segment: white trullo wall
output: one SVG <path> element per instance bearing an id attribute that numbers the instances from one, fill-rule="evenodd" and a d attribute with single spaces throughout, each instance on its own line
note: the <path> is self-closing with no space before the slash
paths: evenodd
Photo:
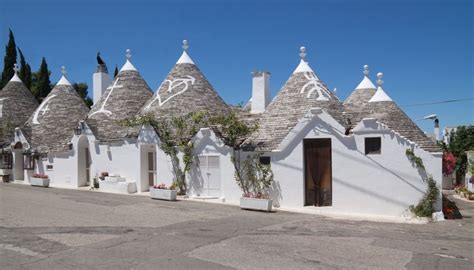
<path id="1" fill-rule="evenodd" d="M 195 157 L 191 171 L 187 178 L 188 184 L 188 193 L 192 196 L 207 196 L 206 191 L 205 182 L 206 172 L 201 172 L 201 167 L 199 163 L 199 157 L 214 157 L 219 159 L 219 169 L 209 173 L 217 173 L 220 180 L 220 195 L 216 195 L 228 202 L 233 203 L 238 203 L 242 193 L 235 181 L 234 174 L 234 167 L 231 161 L 232 149 L 224 144 L 210 129 L 201 129 L 193 139 L 194 145 L 194 153 Z"/>
<path id="2" fill-rule="evenodd" d="M 270 153 L 275 180 L 275 188 L 272 195 L 277 204 L 283 207 L 294 208 L 304 207 L 304 183 L 304 157 L 303 140 L 315 138 L 331 138 L 332 156 L 332 208 L 342 212 L 381 215 L 400 216 L 407 209 L 418 202 L 426 191 L 426 183 L 422 178 L 419 172 L 406 157 L 405 150 L 411 146 L 408 142 L 389 130 L 379 126 L 375 129 L 367 128 L 351 136 L 345 136 L 343 128 L 329 116 L 325 112 L 298 125 L 292 132 L 291 138 L 286 138 L 282 144 L 282 151 Z M 441 159 L 416 147 L 415 154 L 423 159 L 428 173 L 432 174 L 440 188 L 441 174 Z M 382 153 L 378 155 L 364 155 L 364 137 L 381 137 L 382 145 Z"/>

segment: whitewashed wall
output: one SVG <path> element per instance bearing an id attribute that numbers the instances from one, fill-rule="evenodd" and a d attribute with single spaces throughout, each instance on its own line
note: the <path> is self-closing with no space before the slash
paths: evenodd
<path id="1" fill-rule="evenodd" d="M 294 208 L 304 207 L 304 164 L 303 139 L 318 138 L 330 138 L 332 149 L 332 197 L 333 208 L 344 212 L 399 216 L 411 205 L 417 203 L 426 190 L 426 183 L 422 179 L 418 171 L 407 158 L 405 152 L 410 146 L 408 142 L 392 132 L 379 126 L 375 128 L 364 128 L 352 136 L 344 136 L 342 127 L 326 114 L 322 113 L 296 128 L 292 139 L 286 142 L 282 152 L 271 152 L 272 166 L 275 177 L 275 188 L 273 196 L 277 204 L 283 207 Z M 441 186 L 441 158 L 432 155 L 420 149 L 415 149 L 415 154 L 422 158 L 428 171 Z M 382 155 L 364 155 L 364 137 L 380 136 L 382 140 Z"/>
<path id="2" fill-rule="evenodd" d="M 209 129 L 201 129 L 196 135 L 193 140 L 194 144 L 194 154 L 196 157 L 201 155 L 206 156 L 219 156 L 221 187 L 221 198 L 225 199 L 226 202 L 234 203 L 238 203 L 242 193 L 235 181 L 234 174 L 234 167 L 231 160 L 232 149 L 224 145 L 222 141 Z M 203 180 L 199 169 L 199 165 L 196 158 L 190 173 L 188 176 L 188 191 L 191 196 L 195 196 L 202 193 Z"/>

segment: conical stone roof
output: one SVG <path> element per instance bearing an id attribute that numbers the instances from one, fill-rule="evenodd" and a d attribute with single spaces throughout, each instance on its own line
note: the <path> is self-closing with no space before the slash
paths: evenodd
<path id="1" fill-rule="evenodd" d="M 128 58 L 111 86 L 109 86 L 99 101 L 94 105 L 89 114 L 87 119 L 87 123 L 98 140 L 102 142 L 106 142 L 119 141 L 128 138 L 135 138 L 138 134 L 140 128 L 131 128 L 122 126 L 119 122 L 125 119 L 136 115 L 147 100 L 151 98 L 153 94 L 150 88 Z M 129 49 L 127 54 L 130 59 Z"/>
<path id="2" fill-rule="evenodd" d="M 80 121 L 85 119 L 89 110 L 84 101 L 64 76 L 65 71 L 63 71 L 63 76 L 53 89 L 29 118 L 26 127 L 23 131 L 28 138 L 32 148 L 40 153 L 59 152 L 64 152 L 68 150 L 68 146 Z"/>
<path id="3" fill-rule="evenodd" d="M 185 40 L 183 47 L 185 50 L 175 65 L 171 70 L 154 95 L 143 107 L 141 111 L 142 114 L 151 113 L 157 118 L 170 119 L 171 117 L 182 116 L 192 112 L 201 111 L 207 111 L 212 114 L 220 114 L 227 113 L 229 109 L 227 105 L 224 101 L 218 94 L 186 52 L 187 44 Z"/>
<path id="4" fill-rule="evenodd" d="M 440 152 L 441 150 L 432 139 L 427 136 L 397 105 L 385 92 L 382 87 L 382 73 L 377 74 L 379 86 L 376 93 L 374 95 L 364 108 L 362 113 L 365 118 L 374 118 L 386 125 L 391 129 L 397 132 L 402 136 L 411 141 L 419 145 L 423 149 L 430 152 Z"/>
<path id="5" fill-rule="evenodd" d="M 304 59 L 302 59 L 299 65 L 279 92 L 269 105 L 266 110 L 261 116 L 257 132 L 250 137 L 247 142 L 258 146 L 257 150 L 275 150 L 282 141 L 310 109 L 319 107 L 324 110 L 342 125 L 344 126 L 343 107 L 338 99 L 317 76 Z M 306 56 L 304 47 L 302 47 L 300 56 Z"/>
<path id="6" fill-rule="evenodd" d="M 351 115 L 351 119 L 353 123 L 359 122 L 363 117 L 362 111 L 364 107 L 368 102 L 374 95 L 376 91 L 376 87 L 368 77 L 369 73 L 368 65 L 364 65 L 364 77 L 359 84 L 347 99 L 343 103 L 346 113 L 347 112 Z"/>
<path id="7" fill-rule="evenodd" d="M 38 105 L 37 101 L 20 79 L 16 73 L 16 67 L 15 69 L 15 73 L 11 80 L 10 80 L 0 92 L 0 127 L 2 130 L 3 136 L 0 137 L 0 146 L 11 142 L 13 138 L 13 134 L 14 128 L 23 126 L 34 111 Z"/>

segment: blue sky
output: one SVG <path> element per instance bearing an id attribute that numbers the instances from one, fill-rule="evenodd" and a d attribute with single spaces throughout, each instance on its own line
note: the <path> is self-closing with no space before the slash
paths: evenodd
<path id="1" fill-rule="evenodd" d="M 299 46 L 306 45 L 310 65 L 330 89 L 336 88 L 339 99 L 346 99 L 362 78 L 362 65 L 369 64 L 371 71 L 371 79 L 375 82 L 375 74 L 381 70 L 384 74 L 384 90 L 400 105 L 474 97 L 473 76 L 474 51 L 473 42 L 473 1 L 451 0 L 447 1 L 210 1 L 116 1 L 0 0 L 0 42 L 3 58 L 9 27 L 14 31 L 16 41 L 34 70 L 38 69 L 41 57 L 45 56 L 52 72 L 51 81 L 59 81 L 61 65 L 66 65 L 70 81 L 87 83 L 91 92 L 92 75 L 96 67 L 95 54 L 100 51 L 111 72 L 116 64 L 120 68 L 125 60 L 125 49 L 131 48 L 133 56 L 132 60 L 152 89 L 156 90 L 181 54 L 181 41 L 188 38 L 190 45 L 189 54 L 225 101 L 234 104 L 247 101 L 251 92 L 251 72 L 255 70 L 271 71 L 271 90 L 274 97 L 299 62 Z M 402 108 L 415 120 L 434 113 L 439 115 L 441 127 L 474 123 L 474 100 L 464 102 Z M 416 121 L 425 130 L 432 133 L 432 121 Z"/>

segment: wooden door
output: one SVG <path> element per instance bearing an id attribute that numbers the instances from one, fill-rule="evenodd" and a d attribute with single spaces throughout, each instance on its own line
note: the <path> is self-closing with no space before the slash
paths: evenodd
<path id="1" fill-rule="evenodd" d="M 86 147 L 85 150 L 85 155 L 86 173 L 86 183 L 89 184 L 90 182 L 90 171 L 91 163 L 90 152 L 88 147 Z"/>
<path id="2" fill-rule="evenodd" d="M 156 173 L 156 152 L 148 152 L 148 174 L 149 186 L 153 186 L 155 185 Z"/>
<path id="3" fill-rule="evenodd" d="M 324 206 L 332 206 L 332 176 L 331 153 L 331 139 L 308 139 L 304 141 L 304 153 L 305 175 L 305 205 Z"/>

